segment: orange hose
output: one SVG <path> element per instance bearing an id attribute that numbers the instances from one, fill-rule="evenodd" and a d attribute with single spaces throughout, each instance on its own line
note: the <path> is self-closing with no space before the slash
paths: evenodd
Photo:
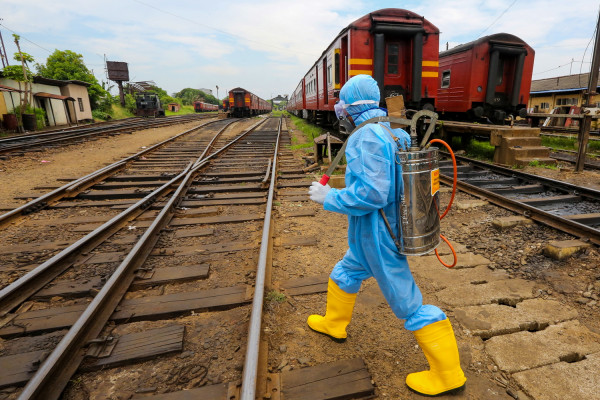
<path id="1" fill-rule="evenodd" d="M 444 141 L 440 139 L 434 139 L 429 142 L 429 144 L 435 143 L 439 143 L 446 147 L 451 156 L 453 163 L 453 186 L 452 191 L 451 198 L 447 207 L 443 214 L 440 217 L 440 221 L 449 212 L 455 196 L 457 181 L 457 165 L 455 156 L 450 146 Z M 457 263 L 457 255 L 455 250 L 449 241 L 442 235 L 440 235 L 441 239 L 448 245 L 453 255 L 453 263 L 450 265 L 443 262 L 436 248 L 435 252 L 437 257 L 441 264 L 448 268 L 453 268 Z"/>
<path id="2" fill-rule="evenodd" d="M 441 239 L 448 244 L 449 248 L 450 248 L 453 255 L 453 263 L 450 265 L 443 262 L 439 254 L 437 249 L 435 249 L 435 253 L 437 257 L 441 264 L 448 268 L 453 268 L 457 263 L 457 255 L 455 250 L 449 241 L 442 235 L 440 235 Z"/>

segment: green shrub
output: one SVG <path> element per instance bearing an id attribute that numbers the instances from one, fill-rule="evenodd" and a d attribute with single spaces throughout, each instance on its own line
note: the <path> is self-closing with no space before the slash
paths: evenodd
<path id="1" fill-rule="evenodd" d="M 106 112 L 99 110 L 92 110 L 92 115 L 95 120 L 104 120 L 104 121 L 108 120 L 112 118 L 110 114 Z"/>

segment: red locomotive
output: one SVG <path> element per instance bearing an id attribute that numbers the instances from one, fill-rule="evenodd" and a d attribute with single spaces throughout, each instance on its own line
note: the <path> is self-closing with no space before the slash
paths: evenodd
<path id="1" fill-rule="evenodd" d="M 271 104 L 252 93 L 242 88 L 238 87 L 229 91 L 229 114 L 233 117 L 246 117 L 266 113 L 271 111 Z"/>
<path id="2" fill-rule="evenodd" d="M 518 115 L 525 117 L 531 84 L 535 52 L 529 45 L 515 35 L 500 33 L 481 38 L 440 53 L 439 62 L 440 85 L 437 95 L 437 112 L 444 118 L 448 118 L 491 121 L 495 123 L 503 123 L 508 114 Z"/>
<path id="3" fill-rule="evenodd" d="M 401 9 L 383 9 L 365 15 L 344 28 L 323 53 L 300 82 L 289 100 L 287 109 L 296 115 L 321 124 L 332 124 L 336 122 L 334 107 L 340 89 L 350 77 L 361 74 L 371 75 L 379 84 L 382 102 L 385 98 L 399 94 L 403 95 L 407 108 L 435 110 L 438 82 L 439 29 L 423 17 L 413 12 Z"/>
<path id="4" fill-rule="evenodd" d="M 226 112 L 229 110 L 229 101 L 228 99 L 224 99 L 222 103 L 222 109 L 225 113 Z"/>
<path id="5" fill-rule="evenodd" d="M 199 101 L 196 101 L 193 103 L 194 107 L 194 111 L 197 112 L 201 112 L 218 111 L 218 105 L 216 105 Z"/>

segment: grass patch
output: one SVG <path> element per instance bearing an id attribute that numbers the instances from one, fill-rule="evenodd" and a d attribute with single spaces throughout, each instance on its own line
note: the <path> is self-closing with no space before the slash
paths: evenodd
<path id="1" fill-rule="evenodd" d="M 194 109 L 192 105 L 183 105 L 178 112 L 174 112 L 169 110 L 165 110 L 165 115 L 168 116 L 175 115 L 179 115 L 194 114 L 195 113 Z"/>
<path id="2" fill-rule="evenodd" d="M 268 292 L 266 297 L 268 301 L 273 302 L 282 303 L 287 300 L 286 299 L 286 295 L 282 293 L 275 290 L 271 290 L 273 291 Z"/>
<path id="3" fill-rule="evenodd" d="M 316 125 L 311 124 L 304 120 L 291 114 L 290 113 L 290 117 L 295 127 L 301 131 L 302 131 L 305 136 L 312 146 L 314 139 L 324 133 L 326 133 L 324 129 Z"/>
<path id="4" fill-rule="evenodd" d="M 574 139 L 563 137 L 559 137 L 541 136 L 543 146 L 552 148 L 552 149 L 575 150 L 575 146 L 576 140 Z"/>
<path id="5" fill-rule="evenodd" d="M 111 106 L 111 110 L 110 114 L 113 119 L 122 119 L 127 118 L 134 117 L 134 114 L 130 112 L 119 104 L 112 104 Z"/>
<path id="6" fill-rule="evenodd" d="M 282 110 L 273 110 L 271 113 L 272 116 L 275 117 L 279 117 L 283 115 L 285 117 L 289 115 L 290 114 L 286 112 L 288 111 Z"/>
<path id="7" fill-rule="evenodd" d="M 291 145 L 288 147 L 292 150 L 296 150 L 306 148 L 313 148 L 313 143 L 304 143 L 302 144 L 297 144 Z"/>
<path id="8" fill-rule="evenodd" d="M 480 141 L 472 139 L 469 143 L 464 149 L 467 156 L 473 158 L 485 161 L 489 161 L 493 160 L 494 152 L 496 148 L 486 141 Z M 461 141 L 460 137 L 454 137 L 450 146 L 454 149 L 461 147 Z"/>
<path id="9" fill-rule="evenodd" d="M 532 167 L 540 167 L 553 170 L 557 170 L 559 168 L 555 165 L 551 165 L 538 162 L 540 161 L 538 160 L 531 160 L 528 165 Z"/>

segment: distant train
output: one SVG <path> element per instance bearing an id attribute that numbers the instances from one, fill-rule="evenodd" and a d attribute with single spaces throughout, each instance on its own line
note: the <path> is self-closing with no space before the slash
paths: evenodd
<path id="1" fill-rule="evenodd" d="M 442 119 L 447 118 L 498 123 L 502 124 L 508 115 L 525 117 L 531 84 L 535 52 L 529 45 L 515 35 L 500 33 L 481 38 L 440 53 L 439 62 L 440 85 L 437 95 L 437 111 Z"/>
<path id="2" fill-rule="evenodd" d="M 222 109 L 224 112 L 228 112 L 229 108 L 229 101 L 228 99 L 224 99 L 222 103 Z"/>
<path id="3" fill-rule="evenodd" d="M 229 91 L 229 114 L 233 117 L 246 117 L 266 113 L 271 111 L 271 103 L 268 102 L 262 99 L 250 92 L 242 88 L 238 87 Z"/>
<path id="4" fill-rule="evenodd" d="M 361 74 L 371 75 L 378 83 L 381 94 L 381 102 L 385 103 L 385 98 L 402 94 L 407 108 L 435 110 L 438 82 L 439 29 L 423 17 L 410 11 L 401 9 L 383 9 L 368 14 L 351 23 L 341 31 L 301 80 L 288 103 L 287 109 L 296 115 L 324 125 L 330 125 L 335 123 L 334 105 L 345 82 L 353 76 Z"/>
<path id="5" fill-rule="evenodd" d="M 157 94 L 150 92 L 139 92 L 135 94 L 135 100 L 136 106 L 135 115 L 143 117 L 158 117 L 165 116 L 165 112 L 161 105 L 160 99 Z"/>
<path id="6" fill-rule="evenodd" d="M 218 105 L 216 105 L 199 101 L 195 101 L 193 104 L 194 106 L 194 111 L 197 112 L 203 112 L 218 111 Z"/>

